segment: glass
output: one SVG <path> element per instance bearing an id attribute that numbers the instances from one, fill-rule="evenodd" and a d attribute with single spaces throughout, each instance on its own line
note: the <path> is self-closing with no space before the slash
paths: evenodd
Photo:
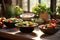
<path id="1" fill-rule="evenodd" d="M 16 0 L 12 0 L 12 6 L 16 6 Z"/>
<path id="2" fill-rule="evenodd" d="M 22 0 L 22 8 L 26 11 L 28 11 L 28 7 L 27 4 L 28 6 L 27 2 L 29 1 L 26 0 Z"/>
<path id="3" fill-rule="evenodd" d="M 50 7 L 50 1 L 52 0 L 41 0 L 41 4 L 45 3 L 46 5 L 46 7 Z"/>
<path id="4" fill-rule="evenodd" d="M 28 11 L 32 12 L 32 8 L 36 6 L 37 4 L 38 6 L 39 0 L 29 0 L 29 2 L 28 4 L 28 0 L 22 0 L 22 8 L 26 11 L 30 10 Z M 46 6 L 49 7 L 50 7 L 50 1 L 52 0 L 40 0 L 41 4 L 44 3 L 46 3 Z M 28 7 L 29 7 L 29 8 L 28 9 Z"/>
<path id="5" fill-rule="evenodd" d="M 38 1 L 40 0 L 30 0 L 30 10 L 32 13 L 32 8 L 36 6 L 37 4 L 38 6 Z"/>
<path id="6" fill-rule="evenodd" d="M 39 0 L 30 0 L 30 12 L 32 12 L 32 8 L 36 6 L 37 4 L 38 6 Z M 46 5 L 46 7 L 50 7 L 50 1 L 52 0 L 40 0 L 41 4 L 45 3 Z"/>
<path id="7" fill-rule="evenodd" d="M 60 19 L 60 0 L 56 0 L 56 18 Z"/>
<path id="8" fill-rule="evenodd" d="M 60 0 L 57 0 L 56 5 L 56 11 L 58 8 L 59 5 L 60 7 Z"/>

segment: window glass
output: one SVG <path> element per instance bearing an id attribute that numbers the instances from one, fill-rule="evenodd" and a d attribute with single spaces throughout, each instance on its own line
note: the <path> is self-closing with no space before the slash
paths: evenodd
<path id="1" fill-rule="evenodd" d="M 56 4 L 56 8 L 58 8 L 59 5 L 60 7 L 60 0 L 57 0 Z"/>
<path id="2" fill-rule="evenodd" d="M 57 0 L 56 5 L 56 12 L 58 8 L 59 5 L 60 8 L 60 0 Z M 56 14 L 59 15 L 58 11 Z"/>
<path id="3" fill-rule="evenodd" d="M 28 2 L 27 0 L 23 0 L 22 3 L 22 8 L 26 11 L 28 11 L 27 1 Z"/>
<path id="4" fill-rule="evenodd" d="M 29 0 L 30 2 L 28 4 L 28 0 L 22 0 L 22 7 L 26 12 L 27 10 L 28 12 L 28 6 L 30 10 L 29 11 L 31 12 L 32 12 L 32 8 L 36 6 L 39 2 L 39 0 Z M 41 0 L 41 2 L 40 0 L 41 4 L 46 3 L 46 6 L 49 7 L 50 7 L 50 0 Z"/>
<path id="5" fill-rule="evenodd" d="M 50 7 L 50 0 L 41 0 L 41 4 L 45 3 L 47 7 Z"/>
<path id="6" fill-rule="evenodd" d="M 32 8 L 36 6 L 38 4 L 38 0 L 30 0 L 30 11 L 32 11 Z"/>
<path id="7" fill-rule="evenodd" d="M 57 6 L 60 6 L 60 0 L 57 0 Z"/>

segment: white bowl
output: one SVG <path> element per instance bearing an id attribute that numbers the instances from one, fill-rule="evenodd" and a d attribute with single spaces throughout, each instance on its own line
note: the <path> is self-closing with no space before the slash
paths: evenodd
<path id="1" fill-rule="evenodd" d="M 35 16 L 35 14 L 31 13 L 25 13 L 19 16 L 22 18 L 30 18 Z"/>

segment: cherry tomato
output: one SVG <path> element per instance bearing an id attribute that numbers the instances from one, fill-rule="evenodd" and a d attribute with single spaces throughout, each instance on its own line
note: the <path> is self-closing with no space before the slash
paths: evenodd
<path id="1" fill-rule="evenodd" d="M 48 22 L 52 23 L 56 23 L 58 22 L 54 19 L 53 19 Z"/>
<path id="2" fill-rule="evenodd" d="M 1 22 L 7 18 L 3 17 L 1 18 Z"/>
<path id="3" fill-rule="evenodd" d="M 46 25 L 41 25 L 41 28 L 44 29 L 46 28 Z"/>
<path id="4" fill-rule="evenodd" d="M 52 29 L 55 28 L 55 27 L 51 25 L 47 27 L 50 28 Z"/>
<path id="5" fill-rule="evenodd" d="M 10 20 L 8 20 L 8 23 L 12 23 L 12 21 Z"/>
<path id="6" fill-rule="evenodd" d="M 4 24 L 1 22 L 0 23 L 0 27 L 3 27 Z"/>

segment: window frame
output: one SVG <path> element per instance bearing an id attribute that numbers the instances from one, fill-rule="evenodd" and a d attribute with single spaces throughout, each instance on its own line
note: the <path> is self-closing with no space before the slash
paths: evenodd
<path id="1" fill-rule="evenodd" d="M 51 6 L 50 7 L 52 12 L 57 12 L 56 11 L 56 0 L 51 0 Z M 55 13 L 55 14 L 56 14 L 57 13 Z"/>
<path id="2" fill-rule="evenodd" d="M 30 11 L 30 0 L 28 0 L 27 4 L 29 4 L 27 6 L 29 7 L 27 8 L 29 13 Z M 41 3 L 41 0 L 38 0 L 38 3 Z M 51 9 L 51 4 L 50 7 Z M 51 1 L 53 0 L 49 1 L 51 2 Z M 53 10 L 52 8 L 51 10 Z M 52 2 L 52 3 L 53 3 L 54 2 Z M 53 8 L 54 8 L 54 7 L 53 6 Z"/>

